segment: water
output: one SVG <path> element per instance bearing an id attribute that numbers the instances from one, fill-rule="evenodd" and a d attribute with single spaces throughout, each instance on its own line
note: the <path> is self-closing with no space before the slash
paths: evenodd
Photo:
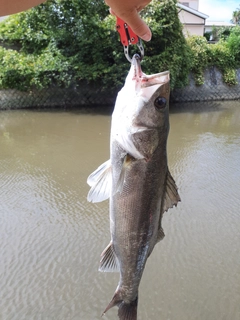
<path id="1" fill-rule="evenodd" d="M 89 204 L 86 199 L 88 188 L 85 181 L 90 173 L 109 157 L 110 112 L 58 111 L 24 111 L 5 111 L 0 113 L 0 297 L 0 320 L 101 320 L 101 314 L 112 297 L 118 282 L 118 274 L 106 274 L 98 272 L 99 255 L 109 242 L 108 202 Z M 170 118 L 171 128 L 168 144 L 169 168 L 177 183 L 182 200 L 178 207 L 164 213 L 163 224 L 166 236 L 162 242 L 156 246 L 146 266 L 140 287 L 138 320 L 240 320 L 240 314 L 240 128 L 240 102 L 219 102 L 208 104 L 192 104 L 172 106 Z M 104 316 L 106 320 L 117 319 L 117 309 L 113 308 Z"/>

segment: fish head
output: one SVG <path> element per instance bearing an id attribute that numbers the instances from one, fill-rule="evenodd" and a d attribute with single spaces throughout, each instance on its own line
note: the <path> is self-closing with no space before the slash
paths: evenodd
<path id="1" fill-rule="evenodd" d="M 141 69 L 140 60 L 136 54 L 133 58 L 132 66 L 128 76 L 130 79 L 127 79 L 128 82 L 131 78 L 133 83 L 135 81 L 135 98 L 136 104 L 134 107 L 133 121 L 132 125 L 139 127 L 155 128 L 163 132 L 168 133 L 169 125 L 169 105 L 170 83 L 170 78 L 169 71 L 162 72 L 157 74 L 149 75 L 144 74 Z"/>
<path id="2" fill-rule="evenodd" d="M 170 78 L 169 71 L 151 75 L 147 75 L 142 72 L 140 61 L 140 58 L 137 54 L 133 56 L 131 67 L 126 79 L 124 86 L 118 95 L 112 119 L 112 139 L 116 139 L 123 148 L 130 154 L 136 158 L 143 158 L 143 152 L 138 153 L 134 148 L 136 145 L 136 139 L 144 141 L 145 146 L 142 146 L 141 149 L 154 150 L 158 144 L 160 139 L 167 140 L 169 128 L 169 105 L 170 83 Z"/>

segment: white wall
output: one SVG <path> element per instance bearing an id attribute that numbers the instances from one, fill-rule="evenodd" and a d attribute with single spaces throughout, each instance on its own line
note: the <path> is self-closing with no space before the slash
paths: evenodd
<path id="1" fill-rule="evenodd" d="M 179 1 L 179 3 L 187 6 L 195 10 L 198 10 L 199 6 L 199 0 L 183 0 Z"/>

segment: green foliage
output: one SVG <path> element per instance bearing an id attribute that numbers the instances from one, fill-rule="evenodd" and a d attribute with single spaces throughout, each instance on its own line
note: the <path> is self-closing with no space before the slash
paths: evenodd
<path id="1" fill-rule="evenodd" d="M 204 34 L 204 38 L 205 37 L 207 41 L 209 41 L 211 36 L 211 32 L 205 32 Z"/>
<path id="2" fill-rule="evenodd" d="M 226 40 L 234 29 L 235 28 L 231 26 L 227 26 L 225 27 L 219 27 L 218 29 L 218 33 L 219 39 Z"/>
<path id="3" fill-rule="evenodd" d="M 209 46 L 205 37 L 197 36 L 191 36 L 193 37 L 188 37 L 187 40 L 188 44 L 191 49 L 192 59 L 192 65 L 191 69 L 194 74 L 195 80 L 195 84 L 200 85 L 204 83 L 203 72 L 208 64 L 209 48 Z"/>
<path id="4" fill-rule="evenodd" d="M 7 50 L 0 47 L 0 88 L 16 88 L 22 90 L 30 90 L 34 88 L 43 88 L 53 85 L 63 86 L 76 85 L 81 81 L 95 82 L 104 89 L 113 90 L 122 85 L 130 66 L 124 55 L 122 46 L 119 40 L 119 36 L 115 29 L 115 17 L 108 14 L 108 8 L 103 1 L 91 0 L 91 7 L 88 0 L 48 0 L 43 4 L 30 10 L 10 17 L 0 24 L 0 40 L 5 45 L 17 45 L 21 50 Z M 178 18 L 176 0 L 153 0 L 142 12 L 142 16 L 151 28 L 153 36 L 150 42 L 144 43 L 145 55 L 142 65 L 144 72 L 149 74 L 169 70 L 171 74 L 171 88 L 185 86 L 188 82 L 188 75 L 190 70 L 194 71 L 196 83 L 200 85 L 203 81 L 203 71 L 207 66 L 216 65 L 223 73 L 224 81 L 229 84 L 236 83 L 235 68 L 240 64 L 240 27 L 229 29 L 217 29 L 217 37 L 222 39 L 215 45 L 209 45 L 204 37 L 190 37 L 186 40 L 182 33 L 182 26 Z M 131 56 L 138 50 L 136 46 L 131 46 Z"/>
<path id="5" fill-rule="evenodd" d="M 219 40 L 219 34 L 218 30 L 219 32 L 219 27 L 218 27 L 214 25 L 213 24 L 212 30 L 211 34 L 212 32 L 212 40 L 217 41 Z"/>
<path id="6" fill-rule="evenodd" d="M 229 36 L 226 41 L 226 45 L 229 50 L 231 51 L 235 58 L 238 64 L 239 67 L 240 63 L 240 26 L 235 26 L 237 27 L 233 28 Z"/>
<path id="7" fill-rule="evenodd" d="M 97 82 L 102 87 L 110 89 L 121 86 L 129 69 L 129 64 L 124 55 L 122 46 L 119 40 L 119 36 L 115 29 L 115 18 L 109 15 L 108 8 L 103 1 L 95 0 L 91 1 L 91 7 L 88 0 L 48 0 L 47 2 L 26 12 L 11 17 L 0 25 L 0 39 L 7 44 L 16 43 L 21 45 L 21 52 L 4 51 L 4 55 L 12 57 L 13 64 L 3 63 L 4 67 L 0 71 L 1 87 L 15 87 L 28 90 L 34 87 L 44 87 L 50 85 L 52 81 L 65 85 L 83 80 Z M 143 70 L 147 73 L 155 73 L 169 69 L 171 73 L 171 87 L 183 86 L 187 83 L 189 70 L 191 62 L 189 49 L 182 34 L 182 27 L 179 21 L 176 5 L 176 0 L 165 0 L 161 1 L 153 0 L 149 6 L 142 13 L 143 17 L 151 27 L 153 34 L 152 42 L 145 43 L 145 58 L 143 62 Z M 131 54 L 137 51 L 137 47 L 133 46 Z"/>
<path id="8" fill-rule="evenodd" d="M 36 88 L 41 89 L 50 85 L 55 84 L 59 86 L 70 82 L 71 78 L 69 72 L 69 63 L 63 58 L 59 52 L 55 52 L 49 48 L 44 51 L 39 55 L 20 53 L 14 50 L 7 50 L 0 47 L 0 62 L 1 66 L 0 71 L 0 89 L 13 88 L 20 90 L 28 90 L 31 88 Z"/>
<path id="9" fill-rule="evenodd" d="M 213 65 L 217 67 L 222 71 L 223 77 L 223 81 L 228 84 L 230 85 L 234 85 L 237 83 L 236 80 L 236 74 L 235 70 L 236 66 L 236 62 L 235 57 L 232 51 L 226 46 L 226 42 L 222 41 L 219 41 L 218 43 L 214 45 L 210 45 L 208 64 Z"/>
<path id="10" fill-rule="evenodd" d="M 51 37 L 51 33 L 48 27 L 46 19 L 44 16 L 45 11 L 43 9 L 46 7 L 42 5 L 31 10 L 14 15 L 9 17 L 0 24 L 0 39 L 4 42 L 10 44 L 17 43 L 21 44 L 22 51 L 26 53 L 39 53 L 46 48 L 50 41 Z M 41 8 L 43 10 L 40 12 Z"/>
<path id="11" fill-rule="evenodd" d="M 178 18 L 178 13 L 175 0 L 165 0 L 161 1 L 153 0 L 147 8 L 143 12 L 143 17 L 149 25 L 152 31 L 153 36 L 151 41 L 145 45 L 145 58 L 142 64 L 145 72 L 150 74 L 166 70 L 170 70 L 171 76 L 171 88 L 185 86 L 188 82 L 188 76 L 191 65 L 191 54 L 185 38 L 184 37 L 182 31 L 182 26 Z"/>
<path id="12" fill-rule="evenodd" d="M 227 68 L 227 66 L 224 70 L 223 75 L 223 80 L 226 84 L 231 85 L 236 85 L 238 83 L 236 79 L 236 71 L 235 69 Z"/>
<path id="13" fill-rule="evenodd" d="M 215 44 L 208 44 L 205 37 L 193 36 L 188 38 L 187 41 L 191 49 L 193 63 L 191 69 L 194 74 L 196 84 L 200 85 L 203 84 L 203 73 L 205 69 L 209 66 L 216 66 L 222 72 L 223 76 L 223 80 L 226 84 L 230 85 L 234 85 L 237 83 L 236 78 L 236 70 L 240 64 L 240 27 L 236 27 L 231 30 L 230 34 L 226 40 L 221 40 Z"/>
<path id="14" fill-rule="evenodd" d="M 232 15 L 232 19 L 231 21 L 236 24 L 240 25 L 240 8 L 238 8 L 234 11 L 233 11 Z"/>
<path id="15" fill-rule="evenodd" d="M 230 26 L 224 26 L 220 27 L 216 26 L 213 26 L 212 30 L 213 31 L 209 34 L 212 35 L 212 40 L 217 41 L 219 41 L 221 39 L 226 40 L 234 29 L 234 27 Z"/>

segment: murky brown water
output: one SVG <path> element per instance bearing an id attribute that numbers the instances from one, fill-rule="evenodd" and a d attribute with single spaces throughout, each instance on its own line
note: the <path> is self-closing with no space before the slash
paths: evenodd
<path id="1" fill-rule="evenodd" d="M 109 146 L 110 114 L 88 114 L 77 111 L 68 112 L 6 111 L 0 113 L 0 320 L 97 320 L 112 297 L 118 282 L 118 274 L 103 274 L 98 272 L 99 255 L 109 242 L 108 202 L 90 205 L 86 200 L 88 189 L 86 178 L 96 167 L 109 157 Z M 139 305 L 139 320 L 240 320 L 240 102 L 180 105 L 171 108 L 171 129 L 168 146 L 169 166 L 177 182 L 182 200 L 179 206 L 164 215 L 163 224 L 166 236 L 164 240 L 156 246 L 152 255 L 148 260 L 140 288 Z M 117 309 L 113 308 L 105 315 L 106 320 L 117 319 Z"/>

